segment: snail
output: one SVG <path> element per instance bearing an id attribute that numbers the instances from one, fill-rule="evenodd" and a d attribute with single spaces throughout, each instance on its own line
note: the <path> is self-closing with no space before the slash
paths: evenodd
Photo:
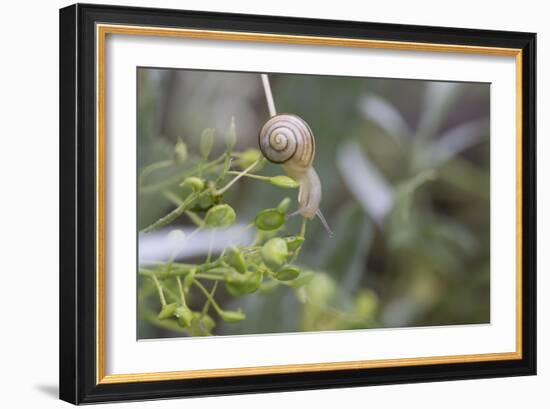
<path id="1" fill-rule="evenodd" d="M 291 215 L 299 214 L 308 219 L 318 216 L 328 233 L 333 235 L 319 207 L 322 194 L 322 189 L 319 177 L 312 165 L 315 154 L 315 139 L 312 131 L 308 124 L 299 116 L 292 114 L 278 114 L 271 117 L 262 127 L 259 134 L 259 141 L 260 149 L 265 158 L 272 162 L 282 166 L 286 174 L 296 180 L 300 185 L 298 197 L 299 209 Z"/>

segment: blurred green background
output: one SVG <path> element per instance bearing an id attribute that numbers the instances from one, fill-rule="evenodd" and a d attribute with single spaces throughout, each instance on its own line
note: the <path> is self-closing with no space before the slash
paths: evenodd
<path id="1" fill-rule="evenodd" d="M 237 324 L 218 323 L 215 333 L 219 335 L 488 323 L 490 319 L 490 197 L 489 84 L 283 74 L 271 74 L 270 79 L 277 111 L 297 114 L 309 123 L 316 137 L 316 156 L 314 164 L 322 182 L 323 192 L 321 208 L 335 235 L 331 239 L 317 219 L 309 223 L 305 244 L 299 259 L 300 264 L 316 272 L 315 278 L 302 290 L 282 287 L 236 298 L 219 290 L 220 304 L 228 308 L 241 307 L 248 318 Z M 233 116 L 238 136 L 236 149 L 256 148 L 259 129 L 269 116 L 260 74 L 140 68 L 138 74 L 138 172 L 152 163 L 170 158 L 179 137 L 190 152 L 197 151 L 201 133 L 204 128 L 217 128 L 214 151 L 221 153 L 225 148 L 224 133 Z M 226 200 L 236 210 L 240 223 L 247 224 L 258 210 L 276 206 L 284 196 L 292 196 L 296 208 L 296 193 L 251 180 L 240 180 Z M 151 323 L 146 312 L 158 310 L 158 300 L 148 296 L 152 288 L 141 282 L 138 306 L 138 338 L 153 338 L 186 335 Z M 174 205 L 158 191 L 138 191 L 138 229 L 146 226 L 173 209 Z M 168 259 L 161 241 L 169 229 L 139 240 L 140 263 L 147 259 Z M 208 244 L 195 240 L 192 252 L 182 256 L 182 260 L 198 260 L 206 253 Z M 160 171 L 149 177 L 152 182 L 169 184 L 173 173 Z M 279 166 L 270 163 L 260 173 L 268 175 L 283 174 Z M 171 227 L 191 228 L 193 224 L 183 215 Z M 297 216 L 288 229 L 298 231 L 299 220 Z"/>

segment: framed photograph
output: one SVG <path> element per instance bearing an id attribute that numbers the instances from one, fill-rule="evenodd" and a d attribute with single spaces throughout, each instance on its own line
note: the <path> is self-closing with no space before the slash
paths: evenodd
<path id="1" fill-rule="evenodd" d="M 525 33 L 91 5 L 74 5 L 60 10 L 60 249 L 60 398 L 74 404 L 101 402 L 524 375 L 536 374 L 535 281 L 536 218 L 535 165 L 535 33 Z"/>

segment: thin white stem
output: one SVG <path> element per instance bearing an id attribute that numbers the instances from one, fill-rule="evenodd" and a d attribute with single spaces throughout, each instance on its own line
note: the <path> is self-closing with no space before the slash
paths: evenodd
<path id="1" fill-rule="evenodd" d="M 184 292 L 180 276 L 176 276 L 178 287 L 181 303 L 183 307 L 187 307 L 185 299 Z"/>
<path id="2" fill-rule="evenodd" d="M 152 278 L 157 288 L 159 296 L 161 303 L 162 307 L 166 305 L 166 301 L 162 287 L 157 277 L 153 273 Z"/>
<path id="3" fill-rule="evenodd" d="M 169 264 L 171 264 L 179 257 L 180 253 L 184 250 L 185 246 L 190 238 L 191 238 L 199 232 L 202 231 L 203 227 L 198 227 L 190 233 L 184 236 L 182 242 L 180 243 L 179 244 L 178 248 L 174 249 L 170 258 L 168 261 Z"/>
<path id="4" fill-rule="evenodd" d="M 261 77 L 266 97 L 268 107 L 271 118 L 272 117 L 278 114 L 277 113 L 275 106 L 273 95 L 271 90 L 269 78 L 267 74 L 261 74 Z"/>
<path id="5" fill-rule="evenodd" d="M 218 189 L 215 193 L 216 195 L 220 195 L 224 193 L 235 183 L 241 178 L 244 176 L 255 167 L 259 163 L 261 159 L 259 159 L 256 161 L 247 168 L 239 173 L 235 178 L 231 180 L 228 184 L 219 190 Z"/>

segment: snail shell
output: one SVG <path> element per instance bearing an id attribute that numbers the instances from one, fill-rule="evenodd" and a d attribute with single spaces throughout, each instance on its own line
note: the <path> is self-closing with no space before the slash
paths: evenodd
<path id="1" fill-rule="evenodd" d="M 310 219 L 318 215 L 325 225 L 324 219 L 319 209 L 321 198 L 321 184 L 318 176 L 312 165 L 315 153 L 315 141 L 313 133 L 308 124 L 300 117 L 290 114 L 278 114 L 269 119 L 260 130 L 259 139 L 260 148 L 264 156 L 273 163 L 281 164 L 286 173 L 300 184 L 300 188 L 298 196 L 299 206 L 298 213 Z"/>
<path id="2" fill-rule="evenodd" d="M 312 165 L 315 154 L 315 141 L 313 133 L 308 124 L 301 118 L 292 114 L 280 114 L 274 116 L 268 120 L 260 130 L 259 139 L 260 148 L 264 156 L 270 161 L 274 163 L 281 164 L 289 176 L 294 178 L 299 181 Z"/>
<path id="3" fill-rule="evenodd" d="M 304 217 L 310 219 L 318 216 L 328 233 L 332 236 L 330 228 L 319 208 L 322 194 L 322 189 L 319 177 L 312 165 L 315 154 L 315 140 L 312 130 L 304 120 L 296 115 L 290 114 L 279 114 L 271 117 L 262 127 L 259 134 L 259 143 L 261 152 L 270 161 L 281 165 L 287 174 L 301 184 L 298 196 L 299 208 L 294 214 L 300 214 Z"/>

